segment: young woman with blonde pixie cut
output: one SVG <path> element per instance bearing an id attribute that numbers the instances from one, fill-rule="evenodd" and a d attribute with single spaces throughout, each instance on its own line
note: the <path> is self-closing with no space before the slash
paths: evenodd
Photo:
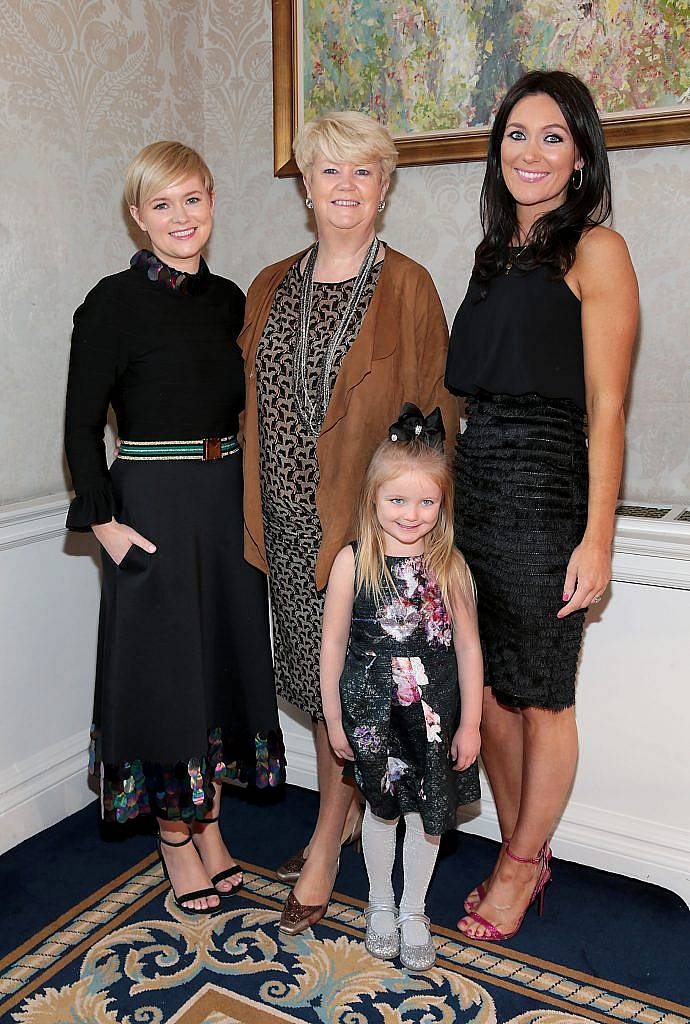
<path id="1" fill-rule="evenodd" d="M 244 296 L 236 284 L 210 273 L 201 253 L 210 236 L 215 195 L 212 174 L 198 153 L 178 142 L 156 142 L 141 151 L 127 170 L 125 196 L 133 218 L 149 238 L 149 247 L 134 254 L 129 269 L 99 281 L 75 313 L 67 394 L 66 451 L 76 494 L 66 521 L 69 529 L 92 530 L 102 546 L 103 576 L 94 722 L 94 758 L 100 765 L 104 816 L 119 823 L 148 812 L 158 817 L 162 859 L 179 907 L 190 913 L 212 913 L 241 883 L 241 873 L 228 852 L 217 826 L 222 778 L 237 777 L 263 785 L 280 781 L 282 765 L 269 642 L 265 584 L 262 575 L 244 561 L 242 551 L 242 470 L 236 434 L 244 399 L 242 363 L 235 341 L 243 320 Z M 118 459 L 108 469 L 104 444 L 105 417 L 112 403 L 121 440 Z"/>
<path id="2" fill-rule="evenodd" d="M 326 904 L 336 876 L 341 843 L 359 834 L 361 815 L 352 787 L 342 778 L 342 761 L 332 752 L 324 725 L 319 686 L 319 657 L 324 591 L 335 555 L 354 535 L 352 495 L 357 493 L 377 443 L 406 400 L 428 408 L 439 404 L 452 437 L 458 421 L 457 401 L 443 390 L 443 371 L 448 342 L 446 316 L 427 270 L 377 239 L 376 221 L 383 209 L 398 153 L 386 128 L 362 113 L 345 112 L 325 115 L 305 124 L 296 138 L 295 153 L 306 190 L 305 202 L 314 215 L 317 244 L 263 270 L 249 288 L 244 331 L 239 339 L 244 356 L 247 391 L 244 443 L 246 558 L 269 575 L 272 604 L 276 685 L 279 696 L 312 717 L 315 724 L 320 810 L 312 840 L 278 869 L 279 878 L 296 883 L 283 913 L 282 926 L 294 932 L 306 927 L 314 908 Z"/>

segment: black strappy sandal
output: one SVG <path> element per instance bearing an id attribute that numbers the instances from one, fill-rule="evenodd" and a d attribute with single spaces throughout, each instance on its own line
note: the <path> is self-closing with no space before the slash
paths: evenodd
<path id="1" fill-rule="evenodd" d="M 220 903 L 216 906 L 201 909 L 185 906 L 184 902 L 221 895 L 214 887 L 194 891 L 178 896 L 173 887 L 163 855 L 161 844 L 172 847 L 182 847 L 192 841 L 191 831 L 186 838 L 179 842 L 173 842 L 164 838 L 159 834 L 157 841 L 158 853 L 163 869 L 164 874 L 170 885 L 175 903 L 183 912 L 194 915 L 210 915 L 218 913 L 220 909 Z"/>
<path id="2" fill-rule="evenodd" d="M 243 878 L 235 885 L 230 889 L 226 891 L 218 889 L 216 884 L 226 879 L 235 877 L 243 874 L 243 868 L 238 864 L 226 869 L 222 870 L 211 877 L 211 881 L 214 887 L 213 892 L 222 899 L 232 897 L 242 889 L 243 885 Z M 219 815 L 210 818 L 198 819 L 195 824 L 203 825 L 219 822 Z M 198 847 L 194 844 L 198 852 Z"/>

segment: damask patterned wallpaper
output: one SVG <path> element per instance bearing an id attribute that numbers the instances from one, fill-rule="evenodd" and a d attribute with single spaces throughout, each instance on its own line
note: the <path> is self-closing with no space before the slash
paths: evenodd
<path id="1" fill-rule="evenodd" d="M 202 149 L 217 179 L 218 204 L 209 262 L 245 288 L 261 267 L 299 249 L 313 237 L 299 182 L 272 178 L 270 3 L 266 0 L 41 0 L 0 0 L 0 137 L 5 201 L 0 216 L 4 258 L 0 264 L 3 315 L 0 319 L 0 429 L 4 456 L 0 464 L 0 503 L 63 491 L 67 484 L 62 457 L 62 409 L 72 311 L 97 278 L 123 268 L 138 241 L 127 223 L 121 200 L 122 175 L 130 156 L 142 145 L 157 138 L 177 137 Z M 689 247 L 690 150 L 689 146 L 612 153 L 615 225 L 627 239 L 641 283 L 642 321 L 631 394 L 624 496 L 641 500 L 690 499 L 690 371 L 686 253 Z M 399 170 L 381 226 L 382 237 L 430 268 L 450 320 L 464 293 L 479 230 L 477 211 L 483 169 L 477 163 Z"/>
<path id="2" fill-rule="evenodd" d="M 0 434 L 4 451 L 0 464 L 0 504 L 63 491 L 69 486 L 62 451 L 63 407 L 72 312 L 98 278 L 123 268 L 135 246 L 123 213 L 122 178 L 129 159 L 142 145 L 154 138 L 179 135 L 202 147 L 204 142 L 202 37 L 194 0 L 172 4 L 115 0 L 0 0 L 0 144 L 2 175 L 0 289 L 3 311 L 0 321 Z"/>

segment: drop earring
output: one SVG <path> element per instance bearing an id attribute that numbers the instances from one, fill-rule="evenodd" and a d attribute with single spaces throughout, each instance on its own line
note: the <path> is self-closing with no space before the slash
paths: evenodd
<path id="1" fill-rule="evenodd" d="M 307 196 L 305 200 L 305 204 L 308 209 L 313 209 L 313 201 L 310 196 Z"/>
<path id="2" fill-rule="evenodd" d="M 377 207 L 378 213 L 382 213 L 385 208 L 386 204 L 386 202 L 383 198 L 379 203 Z"/>

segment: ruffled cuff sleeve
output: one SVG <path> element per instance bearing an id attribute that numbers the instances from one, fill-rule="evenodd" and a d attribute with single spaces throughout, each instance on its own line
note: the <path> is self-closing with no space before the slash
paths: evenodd
<path id="1" fill-rule="evenodd" d="M 110 480 L 106 479 L 100 483 L 93 486 L 76 495 L 69 507 L 66 523 L 68 529 L 78 531 L 86 531 L 93 525 L 109 523 L 115 515 L 116 505 Z"/>

